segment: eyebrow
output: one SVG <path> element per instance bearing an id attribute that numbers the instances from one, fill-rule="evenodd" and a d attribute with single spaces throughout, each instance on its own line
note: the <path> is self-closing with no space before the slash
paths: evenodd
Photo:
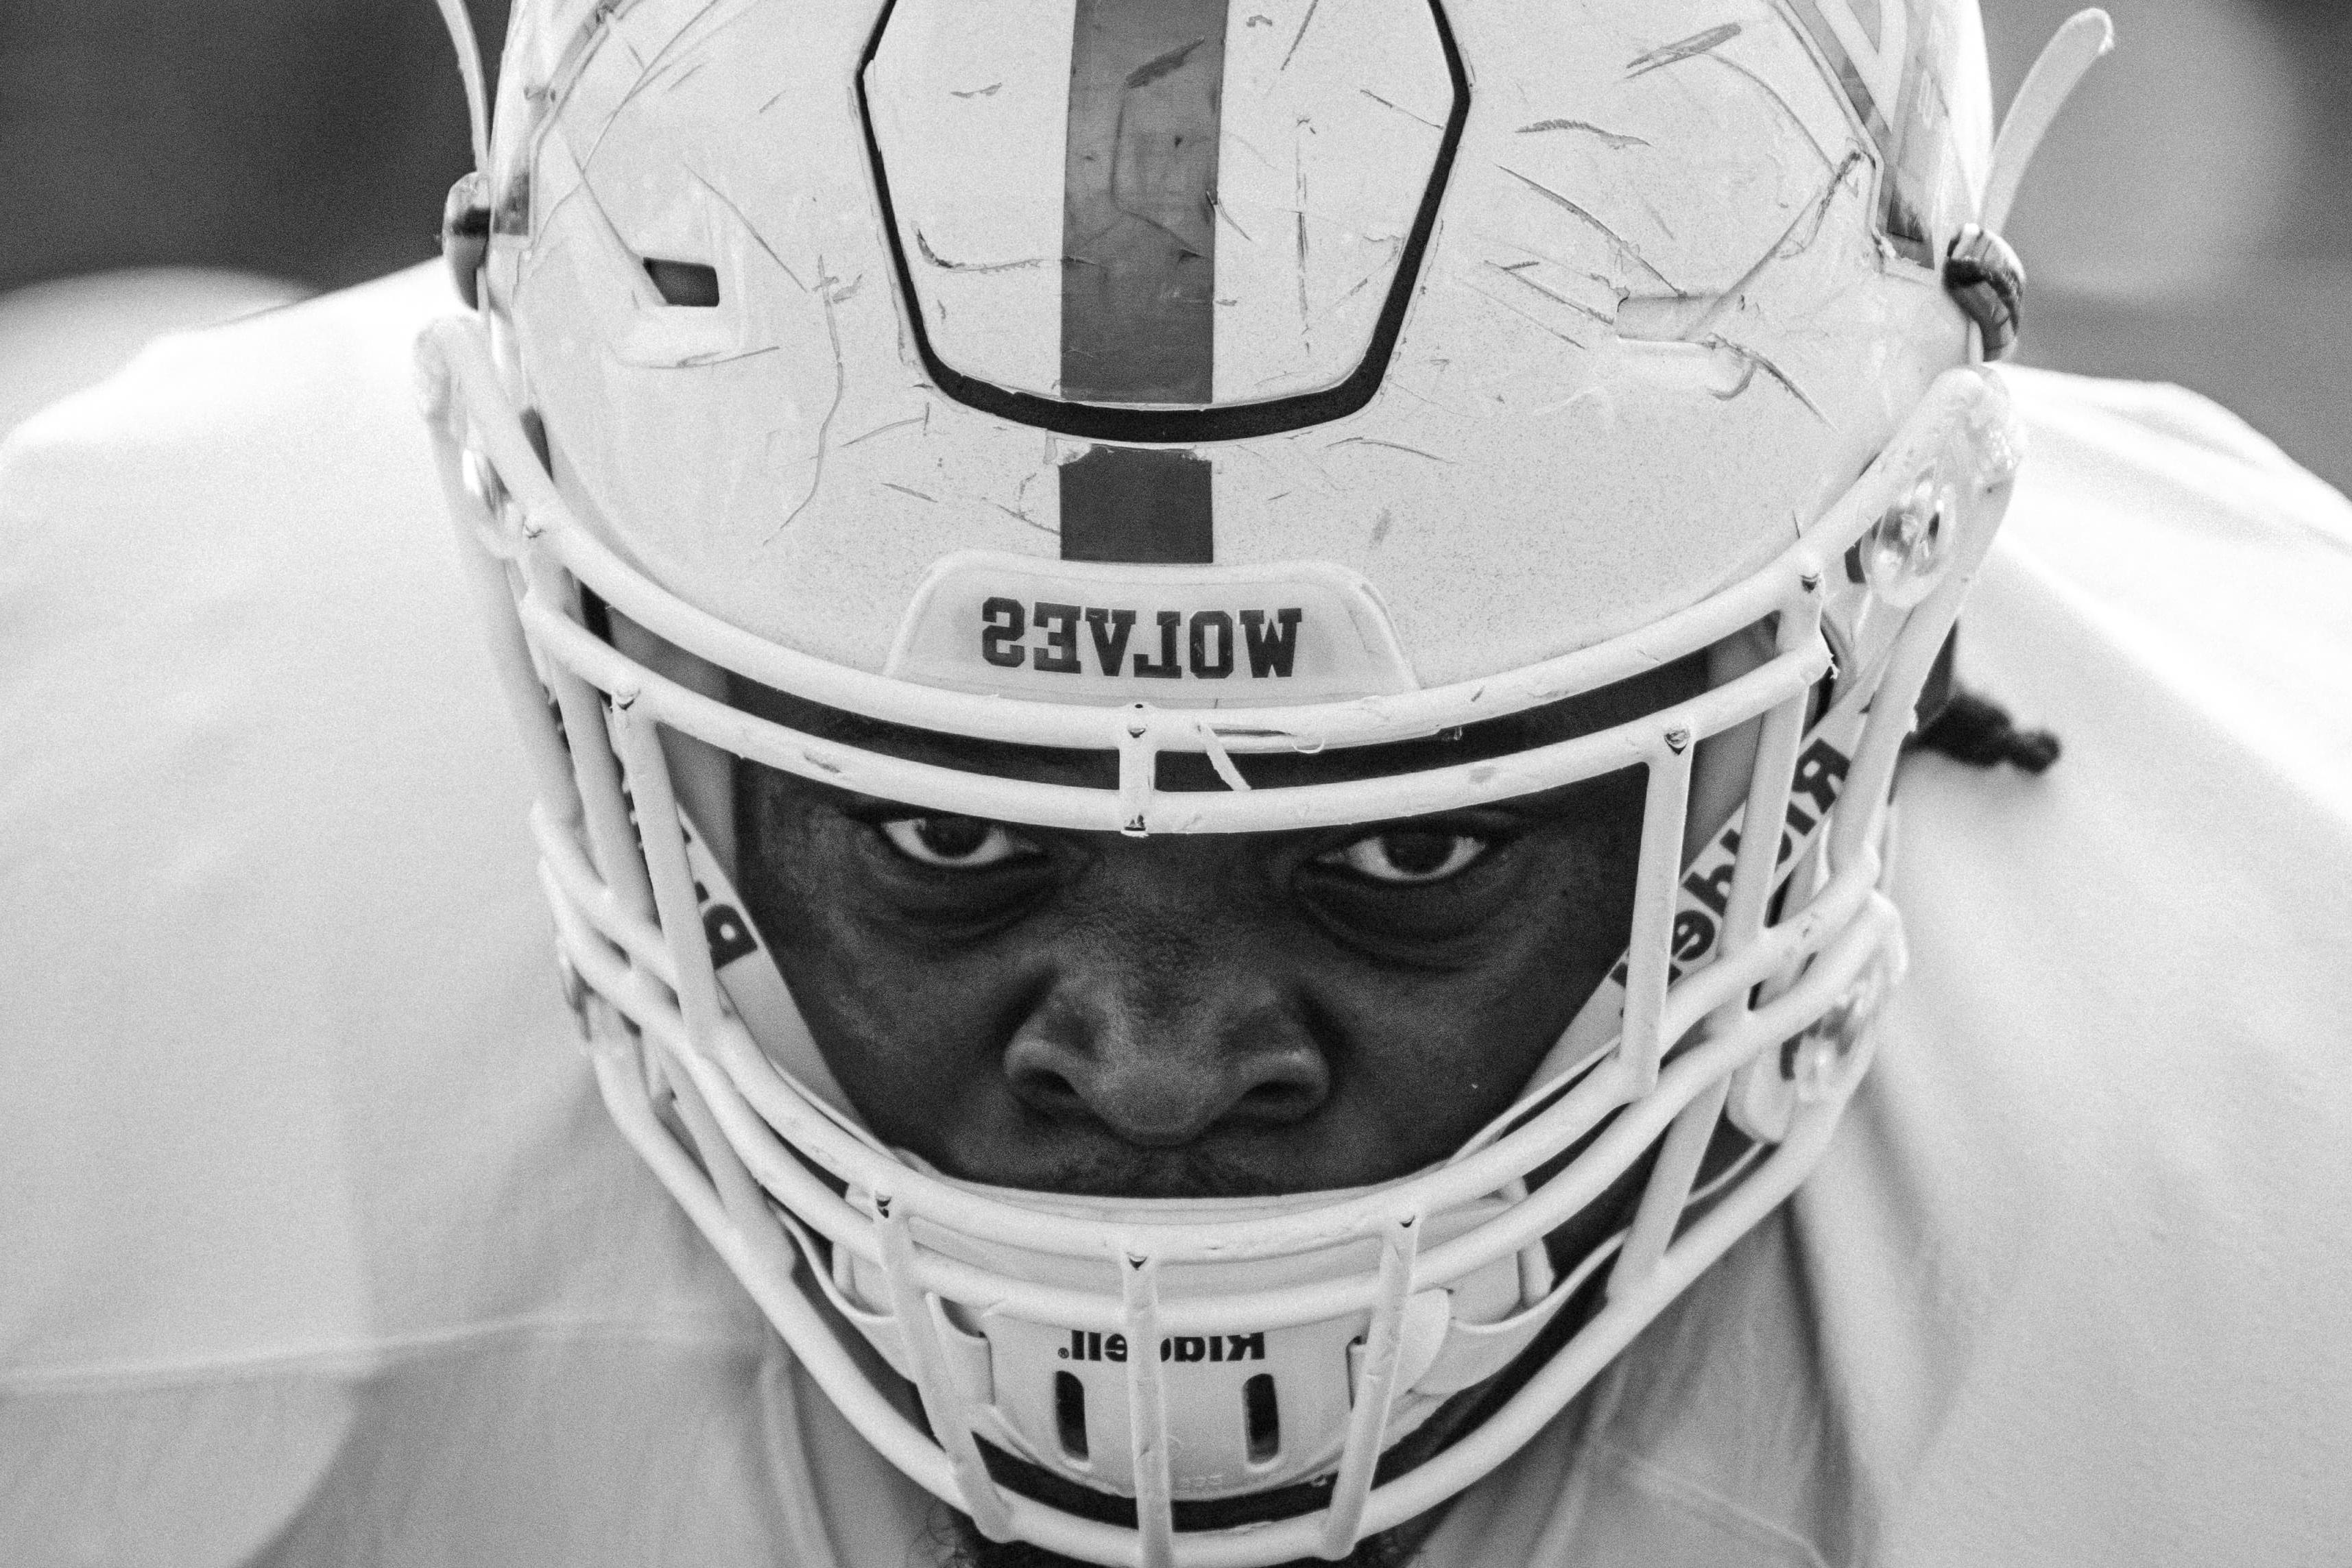
<path id="1" fill-rule="evenodd" d="M 1388 832 L 1447 826 L 1476 836 L 1484 823 L 1463 821 L 1466 818 L 1506 819 L 1505 832 L 1524 831 L 1582 817 L 1602 827 L 1622 827 L 1612 808 L 1636 808 L 1642 799 L 1638 767 L 1564 784 L 1541 792 L 1472 807 L 1329 827 L 1267 830 L 1223 836 L 1269 841 L 1325 840 L 1336 847 Z M 869 825 L 923 817 L 944 818 L 963 815 L 1041 839 L 1097 840 L 1118 837 L 1106 831 L 1047 827 L 924 808 L 787 774 L 752 763 L 757 777 L 783 783 L 787 789 L 820 800 L 839 814 Z"/>

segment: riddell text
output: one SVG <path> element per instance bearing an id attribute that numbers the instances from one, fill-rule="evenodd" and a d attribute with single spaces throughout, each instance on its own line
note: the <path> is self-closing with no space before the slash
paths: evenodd
<path id="1" fill-rule="evenodd" d="M 1250 679 L 1291 678 L 1304 610 L 1293 607 L 1272 610 L 1155 612 L 1154 625 L 1129 656 L 1137 628 L 1138 612 L 1044 601 L 1031 605 L 1003 596 L 989 598 L 982 606 L 982 657 L 1000 668 L 1028 667 L 1042 674 L 1176 680 L 1187 677 L 1218 681 L 1245 671 Z"/>
<path id="2" fill-rule="evenodd" d="M 1240 1361 L 1262 1361 L 1265 1359 L 1265 1333 L 1261 1333 L 1176 1336 L 1160 1340 L 1160 1360 L 1178 1363 Z M 1070 1331 L 1070 1344 L 1057 1351 L 1057 1359 L 1096 1362 L 1125 1363 L 1129 1353 L 1124 1334 L 1074 1330 Z"/>

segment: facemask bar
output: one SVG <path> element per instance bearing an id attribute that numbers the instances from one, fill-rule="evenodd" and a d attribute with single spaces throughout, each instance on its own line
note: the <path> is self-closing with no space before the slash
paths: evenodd
<path id="1" fill-rule="evenodd" d="M 1273 831 L 1420 814 L 1531 792 L 1559 764 L 1552 752 L 1451 768 L 1352 783 L 1205 794 L 1159 790 L 1150 766 L 1161 750 L 1237 756 L 1350 747 L 1425 737 L 1451 728 L 1525 711 L 1650 671 L 1667 657 L 1663 649 L 1696 653 L 1773 615 L 1805 615 L 1822 578 L 1788 559 L 1654 628 L 1524 669 L 1446 687 L 1332 704 L 1251 709 L 1091 708 L 934 689 L 839 666 L 750 635 L 686 604 L 642 577 L 572 515 L 538 464 L 504 400 L 477 327 L 452 319 L 427 329 L 468 419 L 467 436 L 514 505 L 524 542 L 648 632 L 706 663 L 818 704 L 908 727 L 1017 745 L 1118 754 L 1122 776 L 1118 791 L 1011 780 L 881 756 L 795 734 L 666 682 L 605 646 L 548 599 L 526 600 L 520 611 L 534 643 L 617 695 L 653 697 L 665 723 L 782 770 L 900 801 L 1045 827 L 1133 832 Z M 1816 643 L 1738 690 L 1720 689 L 1646 727 L 1585 738 L 1570 767 L 1603 772 L 1648 761 L 1679 730 L 1699 737 L 1720 732 L 1821 677 L 1827 659 Z"/>
<path id="2" fill-rule="evenodd" d="M 1332 1507 L 1323 1513 L 1234 1534 L 1175 1537 L 1163 1500 L 1139 1494 L 1139 1531 L 1075 1518 L 994 1485 L 974 1451 L 957 1457 L 893 1409 L 836 1339 L 793 1276 L 796 1261 L 766 1209 L 760 1185 L 712 1114 L 705 1092 L 727 1095 L 726 1082 L 695 1054 L 681 1010 L 645 1009 L 652 1049 L 599 997 L 590 1001 L 592 1052 L 601 1089 L 616 1121 L 750 1289 L 820 1385 L 867 1439 L 924 1488 L 963 1510 L 996 1539 L 1017 1536 L 1085 1561 L 1253 1567 L 1348 1548 L 1359 1538 L 1414 1518 L 1476 1480 L 1521 1448 L 1675 1296 L 1801 1183 L 1823 1151 L 1846 1099 L 1870 1062 L 1866 1040 L 1830 1094 L 1802 1107 L 1787 1137 L 1722 1203 L 1681 1234 L 1649 1270 L 1612 1289 L 1609 1302 L 1527 1386 L 1477 1431 L 1426 1465 L 1374 1490 L 1363 1487 L 1378 1452 L 1354 1433 Z M 1790 1032 L 1870 964 L 1894 932 L 1894 911 L 1875 898 L 1868 918 L 1846 933 L 1797 989 L 1752 1019 L 1760 1039 Z M 1638 1105 L 1587 1157 L 1620 1171 L 1705 1084 L 1718 1083 L 1738 1043 L 1727 1040 L 1668 1067 L 1659 1106 Z M 1153 1292 L 1157 1261 L 1141 1252 L 1122 1254 L 1126 1285 L 1116 1316 L 1099 1319 L 1140 1345 L 1199 1324 L 1171 1316 Z M 937 1333 L 941 1297 L 973 1300 L 974 1281 L 940 1279 L 889 1239 L 883 1250 L 893 1282 L 913 1280 L 905 1300 Z M 1417 1286 L 1402 1235 L 1384 1251 L 1373 1343 L 1385 1343 Z M 931 1430 L 971 1438 L 971 1419 L 940 1357 L 918 1375 Z M 647 1090 L 649 1057 L 693 1138 L 691 1155 L 657 1119 Z M 1139 1356 L 1128 1368 L 1139 1390 L 1138 1431 L 1165 1396 L 1161 1363 Z M 1369 1367 L 1359 1409 L 1394 1392 L 1378 1381 L 1394 1362 Z M 590 983 L 628 996 L 619 977 L 604 974 Z"/>
<path id="3" fill-rule="evenodd" d="M 1786 814 L 1808 694 L 1825 670 L 1822 605 L 1836 563 L 1960 427 L 2002 434 L 1999 393 L 1966 371 L 1946 378 L 1881 465 L 1788 556 L 1660 629 L 1487 683 L 1485 706 L 1460 688 L 1317 711 L 1086 711 L 899 687 L 749 639 L 659 594 L 572 521 L 523 442 L 472 327 L 445 322 L 421 345 L 436 452 L 541 789 L 536 825 L 551 852 L 546 879 L 603 1092 L 618 1124 L 739 1273 L 825 1392 L 886 1457 L 998 1539 L 1014 1535 L 1090 1562 L 1249 1566 L 1345 1550 L 1452 1497 L 1517 1450 L 1696 1274 L 1802 1181 L 1870 1057 L 1861 1039 L 1799 1098 L 1777 1147 L 1695 1223 L 1686 1215 L 1692 1181 L 1734 1076 L 1807 1030 L 1891 958 L 1900 923 L 1876 889 L 1879 822 L 1908 710 L 1997 521 L 2007 474 L 1987 476 L 1991 516 L 1972 518 L 1935 590 L 1849 688 L 1905 699 L 1854 716 L 1862 736 L 1815 880 L 1767 927 L 1780 835 L 1757 831 L 1738 842 L 1720 953 L 1693 975 L 1672 975 L 1684 818 L 1698 741 L 1756 720 L 1762 727 L 1745 820 L 1778 823 Z M 780 1076 L 731 1009 L 711 967 L 660 740 L 663 726 L 788 771 L 913 804 L 1042 825 L 1100 830 L 1238 831 L 1382 820 L 1514 796 L 1642 762 L 1649 772 L 1635 917 L 1616 1044 L 1562 1093 L 1540 1081 L 1509 1124 L 1438 1169 L 1323 1207 L 1239 1225 L 1186 1221 L 1080 1224 L 918 1173 Z M 1165 1372 L 1143 1354 L 1128 1364 L 1138 1527 L 1084 1520 L 1000 1487 L 987 1471 L 944 1333 L 946 1301 L 1010 1301 L 1026 1320 L 1129 1333 L 1130 1343 L 1369 1313 L 1365 1359 L 1330 1503 L 1319 1512 L 1250 1530 L 1175 1535 L 1164 1441 Z M 1664 1137 L 1664 1147 L 1612 1270 L 1608 1303 L 1489 1421 L 1426 1464 L 1373 1488 L 1410 1303 L 1542 1240 Z M 1212 795 L 1161 795 L 1150 777 L 1158 749 L 1276 750 L 1404 738 L 1559 699 L 1696 648 L 1771 615 L 1775 653 L 1762 667 L 1667 714 L 1506 759 L 1366 781 Z M 678 646 L 769 684 L 890 721 L 989 738 L 1120 752 L 1118 791 L 992 779 L 822 742 L 726 707 L 628 661 L 579 623 L 575 580 Z M 892 1407 L 822 1317 L 771 1207 L 880 1270 L 935 1441 Z M 1375 1273 L 1272 1291 L 1162 1299 L 1167 1267 L 1292 1255 L 1350 1237 L 1378 1239 Z M 922 1244 L 919 1224 L 1028 1251 L 1103 1262 L 1116 1291 L 1071 1291 L 974 1265 Z M 1616 1113 L 1570 1168 L 1475 1229 L 1424 1249 L 1428 1218 L 1508 1189 Z M 803 1156 L 873 1199 L 879 1224 L 812 1174 Z M 683 1145 L 656 1112 L 666 1099 L 686 1128 Z M 487 455 L 488 470 L 468 484 L 467 449 Z"/>
<path id="4" fill-rule="evenodd" d="M 712 1076 L 697 1069 L 681 1019 L 656 1032 L 652 1053 L 601 999 L 592 1002 L 592 1051 L 601 1089 L 616 1122 L 730 1263 L 817 1382 L 861 1434 L 919 1484 L 963 1511 L 997 1540 L 1015 1536 L 1073 1557 L 1103 1563 L 1186 1563 L 1206 1568 L 1250 1568 L 1346 1549 L 1363 1536 L 1405 1522 L 1468 1487 L 1524 1446 L 1683 1289 L 1799 1186 L 1823 1152 L 1847 1097 L 1870 1063 L 1866 1040 L 1831 1094 L 1804 1106 L 1783 1141 L 1720 1204 L 1683 1232 L 1645 1274 L 1612 1291 L 1609 1303 L 1514 1398 L 1475 1432 L 1424 1466 L 1372 1490 L 1363 1439 L 1354 1438 L 1332 1506 L 1322 1512 L 1243 1532 L 1175 1536 L 1162 1496 L 1139 1495 L 1139 1531 L 1074 1517 L 995 1485 L 974 1454 L 954 1457 L 891 1406 L 827 1327 L 793 1275 L 796 1264 L 730 1137 L 717 1127 L 702 1095 Z M 1883 903 L 1821 965 L 1820 981 L 1791 993 L 1774 1015 L 1755 1015 L 1763 1032 L 1790 1029 L 1864 967 L 1893 930 L 1894 915 Z M 1181 1329 L 1159 1308 L 1143 1264 L 1131 1263 L 1118 1322 L 1137 1344 Z M 920 1381 L 931 1431 L 970 1436 L 971 1427 L 952 1382 L 936 1364 Z M 1395 1323 L 1415 1287 L 1402 1244 L 1388 1249 L 1380 1281 L 1381 1322 Z M 658 1120 L 646 1090 L 646 1054 L 655 1055 L 694 1141 L 691 1155 Z M 1650 1116 L 1593 1154 L 1615 1166 L 1636 1157 L 1664 1117 Z M 1165 1396 L 1161 1364 L 1140 1356 L 1128 1366 L 1145 1417 Z M 914 1292 L 935 1324 L 940 1312 L 919 1262 L 901 1256 L 893 1277 L 919 1276 Z M 1668 1072 L 1695 1086 L 1721 1070 L 1721 1061 L 1679 1061 Z M 1363 1401 L 1390 1398 L 1393 1390 L 1374 1381 L 1393 1364 L 1369 1369 Z"/>

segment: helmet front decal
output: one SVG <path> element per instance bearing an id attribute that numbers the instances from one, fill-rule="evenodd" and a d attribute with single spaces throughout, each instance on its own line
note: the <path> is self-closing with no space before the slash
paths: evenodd
<path id="1" fill-rule="evenodd" d="M 1335 10 L 1300 0 L 1231 8 L 1221 0 L 1029 0 L 981 11 L 932 0 L 892 0 L 876 31 L 859 82 L 869 150 L 908 317 L 927 371 L 950 399 L 1005 418 L 1089 439 L 1166 444 L 1241 438 L 1322 423 L 1363 406 L 1379 389 L 1418 277 L 1468 111 L 1469 84 L 1444 15 L 1429 0 L 1376 0 Z"/>
<path id="2" fill-rule="evenodd" d="M 1159 706 L 1252 706 L 1402 693 L 1417 686 L 1378 595 L 1357 575 L 1320 562 L 1244 569 L 1120 568 L 973 551 L 943 559 L 917 594 L 902 624 L 887 671 L 897 677 L 951 689 L 1070 703 L 1141 702 Z"/>

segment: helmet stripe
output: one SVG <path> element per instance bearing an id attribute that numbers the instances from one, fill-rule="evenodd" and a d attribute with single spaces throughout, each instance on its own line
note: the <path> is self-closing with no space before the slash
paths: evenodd
<path id="1" fill-rule="evenodd" d="M 1226 0 L 1076 0 L 1066 127 L 1062 289 L 1062 396 L 1095 402 L 1206 404 L 1213 401 L 1214 202 L 1225 55 Z"/>
<path id="2" fill-rule="evenodd" d="M 1212 465 L 1208 459 L 1185 450 L 1096 447 L 1058 469 L 1061 555 L 1065 560 L 1171 564 L 1213 563 Z"/>
<path id="3" fill-rule="evenodd" d="M 1094 402 L 1205 404 L 1214 401 L 1215 201 L 1228 0 L 1076 0 L 1070 72 L 1064 195 L 1060 388 L 1063 397 Z M 1205 564 L 1213 559 L 1211 465 L 1188 452 L 1097 447 L 1059 469 L 1062 553 L 1066 560 Z"/>

